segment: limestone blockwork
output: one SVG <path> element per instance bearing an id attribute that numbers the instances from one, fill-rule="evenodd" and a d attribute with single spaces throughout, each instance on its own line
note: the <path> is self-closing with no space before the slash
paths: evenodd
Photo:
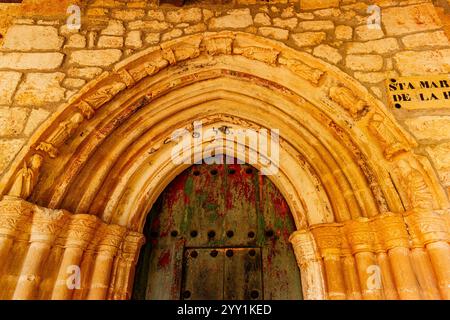
<path id="1" fill-rule="evenodd" d="M 280 129 L 279 171 L 269 177 L 283 194 L 293 214 L 297 229 L 290 238 L 300 269 L 305 299 L 450 299 L 449 207 L 448 198 L 427 158 L 416 154 L 416 141 L 400 127 L 381 101 L 373 97 L 364 86 L 335 67 L 306 53 L 294 50 L 279 42 L 243 32 L 227 32 L 203 33 L 179 38 L 141 52 L 117 64 L 112 72 L 105 72 L 81 90 L 34 134 L 0 182 L 0 259 L 3 263 L 0 272 L 0 291 L 5 299 L 125 299 L 130 297 L 134 268 L 139 251 L 146 214 L 167 184 L 189 165 L 176 165 L 171 158 L 171 151 L 176 144 L 171 133 L 182 128 L 194 133 L 193 121 L 202 121 L 204 128 Z M 80 266 L 81 282 L 79 289 L 69 289 L 70 266 Z M 253 147 L 244 143 L 240 152 L 224 146 L 223 153 L 245 161 L 245 151 Z M 253 150 L 270 162 L 272 156 L 264 150 Z M 206 140 L 200 150 L 193 150 L 194 154 L 214 146 Z M 224 129 L 222 140 L 231 140 Z"/>

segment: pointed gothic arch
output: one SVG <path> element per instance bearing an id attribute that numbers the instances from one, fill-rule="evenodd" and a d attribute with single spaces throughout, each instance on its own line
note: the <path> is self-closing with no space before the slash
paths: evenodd
<path id="1" fill-rule="evenodd" d="M 1 287 L 9 288 L 14 292 L 9 298 L 129 298 L 135 260 L 142 242 L 141 234 L 146 213 L 167 184 L 187 166 L 174 165 L 170 152 L 175 143 L 171 138 L 172 131 L 183 128 L 193 132 L 192 121 L 201 120 L 206 128 L 280 129 L 280 166 L 278 174 L 269 177 L 281 191 L 290 206 L 298 230 L 291 238 L 302 273 L 305 298 L 395 298 L 448 297 L 448 273 L 438 261 L 449 261 L 447 231 L 442 228 L 448 216 L 448 200 L 426 158 L 414 154 L 415 141 L 399 126 L 383 104 L 368 93 L 362 85 L 338 69 L 306 53 L 296 51 L 279 42 L 240 32 L 220 32 L 193 35 L 177 39 L 139 53 L 119 63 L 112 72 L 106 72 L 80 91 L 35 133 L 0 183 L 0 191 L 4 196 L 0 209 L 0 219 L 9 219 L 0 251 L 0 258 L 18 250 L 15 238 L 30 239 L 31 245 L 16 259 L 23 259 L 18 275 L 0 283 Z M 74 293 L 64 288 L 65 266 L 79 263 L 89 275 L 84 277 L 82 288 Z M 368 288 L 368 268 L 373 265 L 379 266 L 383 282 L 376 288 Z M 42 260 L 53 259 L 46 278 L 39 280 L 43 271 L 34 260 L 40 251 Z M 24 170 L 31 171 L 28 193 L 18 189 L 17 179 L 23 179 Z M 30 165 L 33 156 L 42 159 L 36 169 Z M 45 250 L 33 248 L 34 241 L 45 242 Z M 244 158 L 226 149 L 225 154 Z M 74 246 L 78 249 L 76 254 L 67 249 Z M 405 254 L 413 259 L 412 263 L 404 259 Z M 22 221 L 29 222 L 26 227 L 19 226 Z"/>

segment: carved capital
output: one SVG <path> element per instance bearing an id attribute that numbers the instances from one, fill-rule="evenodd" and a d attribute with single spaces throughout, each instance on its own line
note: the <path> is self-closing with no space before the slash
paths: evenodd
<path id="1" fill-rule="evenodd" d="M 321 254 L 323 258 L 341 256 L 342 238 L 341 229 L 341 225 L 337 224 L 325 224 L 323 225 L 318 225 L 311 227 L 311 230 L 313 235 Z"/>
<path id="2" fill-rule="evenodd" d="M 415 209 L 404 213 L 405 220 L 412 238 L 414 246 L 421 247 L 433 242 L 443 241 L 448 242 L 449 240 L 449 228 L 447 222 L 449 212 L 446 210 L 419 210 Z"/>
<path id="3" fill-rule="evenodd" d="M 94 235 L 96 229 L 99 225 L 99 220 L 96 216 L 87 214 L 76 214 L 71 216 L 70 222 L 67 225 L 67 230 L 65 236 L 65 241 L 63 245 L 66 247 L 71 247 L 78 248 L 84 250 L 87 246 Z"/>
<path id="4" fill-rule="evenodd" d="M 124 237 L 126 232 L 126 230 L 124 227 L 116 225 L 110 225 L 102 224 L 100 227 L 100 233 L 102 237 L 101 238 L 98 244 L 97 249 L 98 253 L 103 253 L 110 256 L 115 256 L 121 246 Z"/>
<path id="5" fill-rule="evenodd" d="M 393 248 L 402 247 L 409 248 L 409 237 L 403 217 L 399 214 L 391 213 L 382 213 L 373 219 L 373 225 L 376 231 L 376 237 L 377 239 L 385 250 L 389 250 Z"/>
<path id="6" fill-rule="evenodd" d="M 16 236 L 19 231 L 25 229 L 25 225 L 30 221 L 33 213 L 34 205 L 20 198 L 12 196 L 4 196 L 0 202 L 0 234 L 5 236 L 12 237 Z"/>
<path id="7" fill-rule="evenodd" d="M 370 252 L 374 251 L 374 234 L 370 227 L 368 218 L 358 218 L 360 219 L 346 221 L 344 224 L 344 229 L 347 235 L 349 243 L 351 249 L 353 254 L 360 252 Z"/>
<path id="8" fill-rule="evenodd" d="M 36 206 L 35 212 L 32 219 L 31 233 L 30 242 L 42 242 L 51 243 L 55 240 L 59 233 L 66 223 L 69 217 L 69 213 L 68 213 L 63 210 L 55 210 Z"/>
<path id="9" fill-rule="evenodd" d="M 311 232 L 307 230 L 301 231 L 296 231 L 291 234 L 289 240 L 292 244 L 297 261 L 300 267 L 311 262 L 316 261 L 320 259 L 314 238 Z"/>
<path id="10" fill-rule="evenodd" d="M 143 234 L 136 232 L 128 232 L 123 242 L 122 247 L 122 258 L 126 261 L 134 264 L 138 261 L 137 260 L 141 246 L 145 243 L 145 238 Z"/>

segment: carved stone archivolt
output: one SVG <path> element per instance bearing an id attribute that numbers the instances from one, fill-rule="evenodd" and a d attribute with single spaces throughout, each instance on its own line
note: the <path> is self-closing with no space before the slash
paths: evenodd
<path id="1" fill-rule="evenodd" d="M 61 210 L 45 209 L 20 199 L 33 195 L 33 199 L 45 203 L 39 190 L 32 191 L 35 186 L 51 189 L 60 181 L 68 183 L 64 186 L 57 185 L 58 193 L 65 187 L 69 195 L 78 193 L 70 184 L 78 179 L 77 174 L 87 162 L 76 163 L 78 159 L 67 157 L 70 168 L 60 174 L 74 173 L 75 178 L 55 177 L 51 184 L 46 180 L 36 184 L 42 166 L 45 159 L 52 165 L 58 165 L 56 158 L 84 121 L 106 113 L 97 111 L 105 107 L 127 88 L 142 90 L 137 83 L 149 76 L 162 77 L 169 73 L 168 81 L 158 81 L 138 103 L 139 107 L 187 83 L 227 75 L 243 75 L 246 70 L 223 67 L 191 74 L 187 62 L 159 74 L 163 69 L 181 62 L 199 57 L 199 62 L 216 60 L 237 62 L 248 69 L 257 65 L 266 70 L 278 70 L 293 83 L 299 83 L 315 93 L 308 96 L 311 108 L 327 99 L 336 110 L 314 114 L 328 125 L 332 123 L 325 113 L 335 112 L 337 124 L 345 112 L 355 119 L 354 126 L 369 126 L 363 130 L 364 139 L 352 141 L 355 154 L 336 160 L 332 157 L 350 154 L 349 149 L 342 147 L 342 142 L 321 128 L 318 132 L 334 139 L 330 145 L 339 149 L 328 153 L 317 138 L 320 149 L 296 140 L 280 143 L 284 156 L 296 167 L 289 172 L 296 177 L 302 172 L 296 162 L 304 161 L 303 146 L 316 155 L 307 161 L 313 178 L 326 181 L 327 193 L 341 200 L 329 204 L 327 196 L 317 197 L 317 202 L 323 202 L 327 210 L 315 210 L 319 205 L 303 208 L 296 221 L 302 230 L 294 232 L 291 239 L 305 289 L 305 297 L 310 299 L 383 298 L 389 288 L 394 288 L 400 298 L 414 298 L 418 293 L 411 264 L 420 271 L 436 274 L 439 281 L 441 297 L 446 297 L 445 289 L 448 255 L 445 251 L 448 244 L 448 223 L 443 226 L 449 215 L 440 213 L 441 207 L 435 203 L 436 193 L 425 176 L 429 172 L 409 163 L 406 167 L 399 159 L 415 146 L 378 107 L 377 103 L 344 76 L 336 77 L 336 70 L 292 52 L 286 47 L 261 41 L 240 41 L 241 33 L 225 33 L 197 35 L 192 40 L 172 41 L 123 64 L 81 91 L 52 125 L 40 132 L 41 136 L 34 138 L 29 151 L 11 173 L 3 194 L 11 193 L 0 201 L 0 262 L 5 255 L 18 260 L 0 270 L 0 288 L 4 288 L 3 283 L 12 283 L 13 292 L 0 291 L 0 298 L 26 298 L 35 297 L 72 299 L 124 299 L 130 297 L 133 270 L 143 238 L 139 231 L 143 216 L 138 213 L 126 216 L 126 210 L 145 205 L 128 200 L 131 205 L 89 202 L 89 196 L 97 200 L 98 193 L 75 196 L 67 202 L 85 201 L 83 212 L 89 210 L 98 215 L 74 214 Z M 384 213 L 378 215 L 379 209 L 372 201 L 372 194 L 359 167 L 368 166 L 358 147 L 368 142 L 379 144 L 379 148 L 367 147 L 367 155 L 383 161 L 383 154 L 371 151 L 382 150 L 391 167 L 398 171 L 408 214 Z M 86 273 L 80 290 L 69 291 L 64 285 L 67 274 L 65 267 L 76 264 Z M 220 117 L 219 121 L 257 129 L 265 124 L 244 120 L 232 113 Z M 372 289 L 367 286 L 371 266 L 382 268 L 383 289 Z M 167 150 L 164 141 L 167 132 L 163 132 L 164 138 L 149 136 L 153 143 L 146 151 L 143 144 L 136 144 L 149 154 Z M 303 200 L 296 194 L 302 194 L 300 188 L 285 186 L 288 200 L 300 208 Z M 308 99 L 291 93 L 292 105 L 288 111 L 301 109 Z M 134 185 L 128 190 L 128 181 L 124 181 L 123 198 L 138 189 L 150 193 L 146 185 Z M 80 140 L 82 149 L 97 148 L 96 142 L 75 138 L 72 147 Z M 25 263 L 29 266 L 19 277 L 17 291 L 14 275 L 21 272 L 12 267 Z M 268 122 L 284 114 L 272 111 L 259 117 Z M 17 240 L 25 247 L 23 254 L 11 254 Z M 57 281 L 41 271 L 44 265 L 58 274 Z M 54 285 L 53 289 L 41 293 L 40 280 Z M 342 125 L 336 124 L 334 134 L 342 136 L 348 133 Z M 153 166 L 142 154 L 135 153 L 133 160 L 142 158 L 146 168 Z M 67 199 L 62 196 L 50 205 L 60 209 Z M 337 162 L 356 154 L 359 158 L 342 166 Z M 422 261 L 410 256 L 410 250 L 422 250 Z M 386 184 L 383 179 L 370 176 L 370 185 Z M 293 124 L 288 131 L 300 138 L 307 129 L 300 134 Z M 127 221 L 127 227 L 101 221 Z M 157 166 L 175 170 L 163 159 Z M 122 191 L 110 186 L 105 192 L 115 191 L 116 198 Z M 109 127 L 127 118 L 106 121 Z M 397 194 L 392 185 L 384 186 L 389 193 Z M 309 189 L 308 196 L 315 196 L 318 187 Z M 424 269 L 430 255 L 432 270 Z M 25 285 L 27 276 L 34 279 L 32 285 Z M 321 162 L 321 172 L 314 166 L 314 161 Z M 246 74 L 246 79 L 254 80 L 258 75 Z M 220 93 L 226 98 L 236 98 L 229 93 Z M 137 172 L 125 171 L 128 176 L 136 176 Z M 277 182 L 288 184 L 289 177 Z M 94 152 L 82 156 L 95 158 Z M 389 274 L 396 282 L 385 280 Z M 98 186 L 83 184 L 93 190 Z M 108 156 L 115 151 L 103 150 Z M 406 282 L 402 277 L 402 272 L 408 276 Z M 350 131 L 348 142 L 354 138 Z M 104 170 L 99 161 L 97 168 Z M 154 128 L 142 127 L 150 132 Z M 136 192 L 136 199 L 143 194 Z M 182 73 L 186 66 L 188 74 Z M 236 80 L 230 76 L 226 81 Z M 110 182 L 99 180 L 106 185 Z M 125 110 L 132 114 L 135 110 Z"/>

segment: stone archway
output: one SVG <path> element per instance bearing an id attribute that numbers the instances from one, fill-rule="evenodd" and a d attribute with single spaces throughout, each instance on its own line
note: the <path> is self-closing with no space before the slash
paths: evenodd
<path id="1" fill-rule="evenodd" d="M 231 127 L 254 129 L 280 128 L 280 171 L 270 178 L 283 194 L 293 213 L 297 228 L 291 238 L 302 275 L 305 299 L 346 298 L 382 299 L 449 298 L 448 200 L 427 160 L 414 154 L 415 141 L 398 126 L 382 104 L 371 96 L 364 87 L 337 69 L 305 53 L 295 51 L 280 43 L 240 32 L 220 32 L 184 37 L 144 51 L 118 64 L 112 73 L 105 73 L 85 87 L 54 115 L 31 139 L 1 182 L 0 191 L 4 196 L 0 204 L 0 260 L 13 257 L 0 271 L 4 298 L 117 299 L 129 298 L 136 256 L 143 239 L 141 233 L 147 212 L 165 186 L 187 166 L 173 164 L 170 154 L 174 144 L 170 137 L 175 129 L 184 128 L 193 132 L 192 121 L 201 120 L 206 128 Z M 67 268 L 76 265 L 83 271 L 80 290 L 71 290 L 66 286 Z"/>

